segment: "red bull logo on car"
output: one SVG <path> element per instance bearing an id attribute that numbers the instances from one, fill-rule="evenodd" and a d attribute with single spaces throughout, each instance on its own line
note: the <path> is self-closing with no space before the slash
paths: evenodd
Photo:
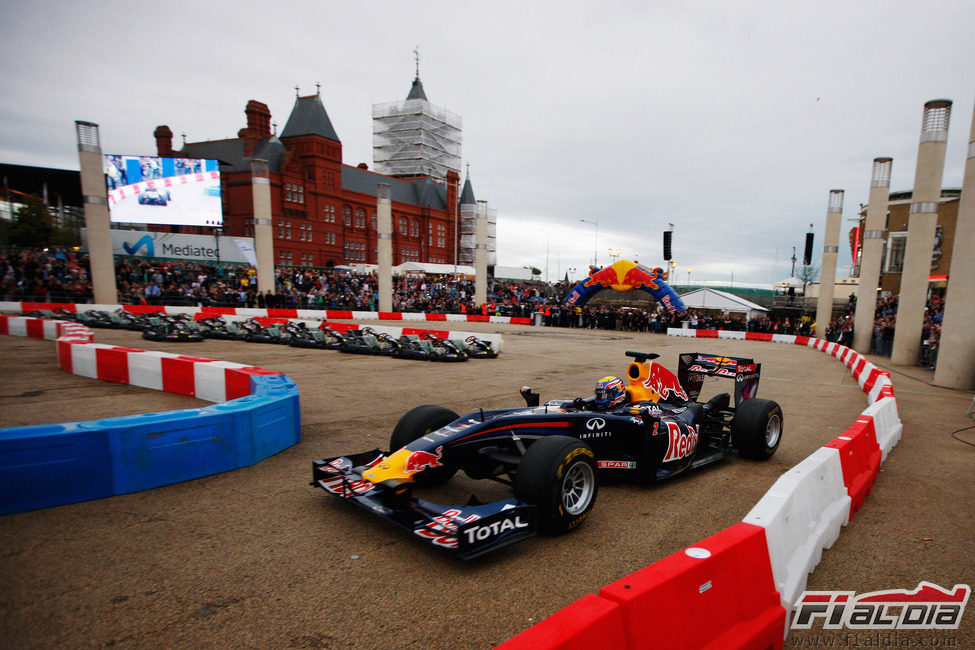
<path id="1" fill-rule="evenodd" d="M 662 268 L 650 268 L 628 260 L 620 260 L 611 265 L 601 268 L 590 266 L 589 276 L 579 283 L 567 296 L 563 306 L 581 306 L 600 290 L 609 289 L 621 292 L 631 292 L 639 289 L 652 294 L 671 313 L 679 313 L 687 310 L 675 292 L 664 282 Z"/>
<path id="2" fill-rule="evenodd" d="M 667 401 L 671 399 L 680 399 L 686 401 L 690 399 L 687 394 L 681 386 L 677 376 L 661 365 L 656 363 L 651 363 L 649 374 L 643 385 L 658 395 L 660 401 Z"/>
<path id="3" fill-rule="evenodd" d="M 425 451 L 413 451 L 405 462 L 404 471 L 408 473 L 416 473 L 428 468 L 434 468 L 443 466 L 441 462 L 443 446 L 441 445 L 432 453 Z"/>

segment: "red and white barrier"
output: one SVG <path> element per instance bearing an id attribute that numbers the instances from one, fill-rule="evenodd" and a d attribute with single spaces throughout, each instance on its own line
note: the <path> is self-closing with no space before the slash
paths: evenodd
<path id="1" fill-rule="evenodd" d="M 242 318 L 261 317 L 313 320 L 386 320 L 465 322 L 485 322 L 502 324 L 531 325 L 531 319 L 526 317 L 493 316 L 477 314 L 452 314 L 337 310 L 333 309 L 323 310 L 288 308 L 271 308 L 267 309 L 220 307 L 200 307 L 137 305 L 85 304 L 61 303 L 11 302 L 0 302 L 0 312 L 15 314 L 28 313 L 38 310 L 51 310 L 59 308 L 72 312 L 83 312 L 89 310 L 112 312 L 121 309 L 133 313 L 143 313 L 160 312 L 170 315 L 181 314 L 205 314 L 209 316 L 237 316 Z"/>
<path id="2" fill-rule="evenodd" d="M 830 549 L 849 520 L 851 499 L 845 484 L 842 464 L 838 450 L 822 447 L 780 477 L 745 517 L 742 521 L 764 528 L 766 536 L 772 570 L 783 607 L 788 612 L 806 587 L 808 574 L 820 563 L 823 548 Z"/>
<path id="3" fill-rule="evenodd" d="M 77 339 L 93 340 L 90 329 L 81 324 L 53 319 L 45 319 L 17 316 L 0 315 L 0 334 L 55 340 L 63 336 L 70 336 Z"/>
<path id="4" fill-rule="evenodd" d="M 786 616 L 774 584 L 763 528 L 746 523 L 739 523 L 602 588 L 598 595 L 588 595 L 499 646 L 499 650 L 575 649 L 608 648 L 623 650 L 648 650 L 698 648 L 781 648 Z"/>
<path id="5" fill-rule="evenodd" d="M 251 394 L 250 375 L 282 374 L 281 373 L 239 363 L 133 348 L 93 343 L 93 334 L 89 328 L 78 323 L 47 319 L 0 315 L 0 334 L 27 336 L 35 338 L 56 339 L 59 368 L 80 376 L 192 396 L 215 403 L 224 402 Z"/>
<path id="6" fill-rule="evenodd" d="M 872 419 L 878 444 L 882 454 L 881 462 L 885 461 L 889 453 L 901 438 L 903 429 L 903 425 L 898 414 L 896 401 L 893 396 L 887 396 L 876 401 L 860 414 L 864 418 L 868 417 Z"/>
<path id="7" fill-rule="evenodd" d="M 107 193 L 107 199 L 110 205 L 114 205 L 118 202 L 127 198 L 134 198 L 148 189 L 163 189 L 175 186 L 219 180 L 219 172 L 215 171 L 202 172 L 183 174 L 142 181 L 114 189 Z"/>
<path id="8" fill-rule="evenodd" d="M 773 335 L 769 340 L 812 347 L 832 356 L 848 367 L 871 404 L 847 430 L 780 478 L 746 517 L 745 521 L 765 526 L 776 585 L 781 594 L 783 606 L 791 612 L 792 605 L 805 588 L 807 575 L 820 561 L 822 548 L 830 548 L 840 529 L 863 504 L 878 474 L 880 465 L 901 437 L 903 426 L 899 418 L 890 375 L 847 346 L 812 338 L 788 335 Z M 667 334 L 681 336 L 695 336 L 702 330 L 671 330 Z M 706 331 L 701 338 L 714 338 L 712 331 Z M 759 338 L 753 333 L 746 333 L 746 339 Z M 808 480 L 810 474 L 817 476 L 818 480 Z M 804 476 L 801 481 L 796 472 Z"/>
<path id="9" fill-rule="evenodd" d="M 91 310 L 112 312 L 121 308 L 131 313 L 147 313 L 162 312 L 168 315 L 186 314 L 197 320 L 204 318 L 220 316 L 224 317 L 253 318 L 265 324 L 280 323 L 291 321 L 303 322 L 310 327 L 317 327 L 327 320 L 363 320 L 368 321 L 391 320 L 434 322 L 480 322 L 530 324 L 530 319 L 505 317 L 471 316 L 456 314 L 393 313 L 389 312 L 318 310 L 184 307 L 134 305 L 83 305 L 44 303 L 0 303 L 0 311 L 7 310 L 9 305 L 18 308 L 23 305 L 25 311 L 64 309 L 71 312 Z M 503 349 L 503 336 L 495 333 L 478 333 L 459 330 L 368 325 L 378 332 L 384 332 L 396 337 L 411 334 L 433 333 L 440 338 L 453 339 L 464 339 L 472 335 L 492 343 L 493 350 L 500 354 Z M 359 327 L 355 325 L 326 323 L 340 331 Z M 2 318 L 30 318 L 17 316 L 6 316 Z M 22 327 L 15 322 L 14 327 Z"/>

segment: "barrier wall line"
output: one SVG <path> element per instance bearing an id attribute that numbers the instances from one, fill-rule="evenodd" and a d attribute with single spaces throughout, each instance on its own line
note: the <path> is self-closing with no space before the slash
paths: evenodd
<path id="1" fill-rule="evenodd" d="M 190 313 L 197 311 L 204 311 L 213 315 L 220 315 L 250 317 L 275 317 L 317 320 L 329 319 L 336 320 L 415 320 L 469 322 L 485 322 L 527 325 L 532 325 L 531 319 L 526 317 L 491 316 L 478 314 L 449 314 L 398 312 L 383 312 L 367 311 L 337 310 L 314 310 L 291 308 L 284 309 L 274 308 L 267 309 L 223 307 L 196 307 L 137 305 L 81 304 L 67 303 L 19 302 L 0 302 L 0 312 L 25 313 L 42 310 L 64 309 L 71 312 L 82 312 L 86 310 L 113 311 L 121 308 L 132 313 L 146 313 L 161 311 L 167 314 Z"/>
<path id="2" fill-rule="evenodd" d="M 290 321 L 304 322 L 308 326 L 317 327 L 323 323 L 341 332 L 351 329 L 360 329 L 359 325 L 344 323 L 332 323 L 327 320 L 356 320 L 377 321 L 381 319 L 424 322 L 483 322 L 525 324 L 530 326 L 530 319 L 442 314 L 342 311 L 331 310 L 325 311 L 289 309 L 260 309 L 213 307 L 176 307 L 141 305 L 76 305 L 68 303 L 28 303 L 0 302 L 0 311 L 19 311 L 18 307 L 24 305 L 23 312 L 52 311 L 59 308 L 74 313 L 92 310 L 111 312 L 121 309 L 135 314 L 161 312 L 171 315 L 184 314 L 197 319 L 220 316 L 247 318 L 252 318 L 264 325 L 283 323 Z M 494 350 L 500 354 L 503 349 L 503 336 L 495 333 L 478 333 L 459 330 L 384 326 L 369 324 L 370 328 L 398 337 L 404 334 L 416 334 L 431 333 L 441 338 L 454 339 L 465 339 L 472 335 L 491 343 Z"/>
<path id="3" fill-rule="evenodd" d="M 288 377 L 278 372 L 236 363 L 93 343 L 91 331 L 77 324 L 20 317 L 0 316 L 0 332 L 47 338 L 63 331 L 56 341 L 59 368 L 87 377 L 192 395 L 218 403 L 203 408 L 111 418 L 92 421 L 0 429 L 0 515 L 144 490 L 249 466 L 300 442 L 300 407 L 297 387 Z"/>

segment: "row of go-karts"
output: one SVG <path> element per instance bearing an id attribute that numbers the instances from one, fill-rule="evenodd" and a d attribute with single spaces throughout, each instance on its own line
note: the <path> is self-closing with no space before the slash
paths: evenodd
<path id="1" fill-rule="evenodd" d="M 463 339 L 444 339 L 432 333 L 396 336 L 367 327 L 340 332 L 323 323 L 317 328 L 310 328 L 305 322 L 295 321 L 265 324 L 254 318 L 229 322 L 218 316 L 202 318 L 198 320 L 187 314 L 166 314 L 159 312 L 136 314 L 121 309 L 111 312 L 96 310 L 75 313 L 59 309 L 53 311 L 41 310 L 24 315 L 76 321 L 90 327 L 142 331 L 143 338 L 150 340 L 181 342 L 201 341 L 207 338 L 290 345 L 294 347 L 332 349 L 347 353 L 381 355 L 395 358 L 452 362 L 461 362 L 473 358 L 493 358 L 499 356 L 492 343 L 471 334 Z"/>

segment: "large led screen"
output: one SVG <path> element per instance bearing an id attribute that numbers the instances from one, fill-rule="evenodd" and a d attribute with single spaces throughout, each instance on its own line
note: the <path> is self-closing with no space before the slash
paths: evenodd
<path id="1" fill-rule="evenodd" d="M 223 223 L 218 161 L 205 159 L 170 158 L 147 156 L 104 155 L 104 163 L 110 219 L 113 223 L 158 224 L 220 227 Z"/>

